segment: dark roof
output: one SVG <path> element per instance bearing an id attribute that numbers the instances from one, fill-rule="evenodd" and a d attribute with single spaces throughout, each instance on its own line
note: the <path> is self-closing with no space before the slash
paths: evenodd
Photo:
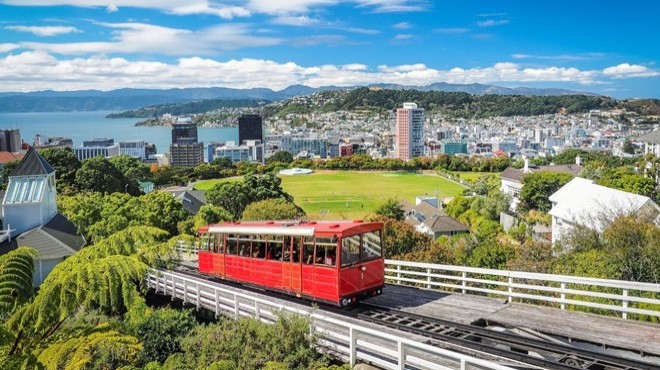
<path id="1" fill-rule="evenodd" d="M 207 204 L 207 200 L 204 192 L 199 190 L 186 190 L 181 194 L 181 199 L 183 206 L 190 214 L 194 215 L 198 213 L 201 207 Z"/>
<path id="2" fill-rule="evenodd" d="M 569 173 L 576 177 L 582 168 L 582 166 L 574 164 L 569 164 L 567 165 L 555 165 L 541 166 L 529 167 L 529 173 L 546 172 L 565 173 Z M 526 173 L 521 169 L 516 169 L 512 167 L 507 167 L 500 175 L 501 178 L 503 178 L 521 182 L 523 177 Z"/>
<path id="3" fill-rule="evenodd" d="M 649 143 L 658 144 L 660 144 L 660 130 L 657 130 L 644 135 L 643 135 L 638 138 L 638 140 Z"/>
<path id="4" fill-rule="evenodd" d="M 14 238 L 10 241 L 3 242 L 0 246 L 0 255 L 4 254 L 17 248 L 17 246 L 28 246 L 33 248 L 38 251 L 38 258 L 42 260 L 56 259 L 73 255 L 83 247 L 85 243 L 84 237 L 76 234 L 76 227 L 61 214 L 58 213 L 44 225 L 36 227 L 25 232 Z"/>
<path id="5" fill-rule="evenodd" d="M 10 176 L 30 176 L 51 174 L 55 171 L 51 165 L 35 150 L 32 147 L 25 155 L 15 170 L 11 174 Z"/>
<path id="6" fill-rule="evenodd" d="M 431 228 L 434 233 L 443 232 L 449 232 L 453 231 L 464 232 L 468 232 L 469 228 L 448 215 L 442 215 L 438 216 L 434 216 L 433 218 L 425 220 L 425 224 Z"/>

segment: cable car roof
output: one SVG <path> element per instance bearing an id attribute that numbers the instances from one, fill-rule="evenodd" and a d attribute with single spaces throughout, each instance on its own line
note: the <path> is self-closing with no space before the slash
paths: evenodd
<path id="1" fill-rule="evenodd" d="M 373 222 L 364 222 L 360 220 L 354 221 L 308 221 L 304 222 L 282 221 L 256 221 L 214 224 L 200 229 L 200 232 L 207 232 L 236 234 L 273 235 L 312 236 L 316 233 L 329 234 L 342 234 L 353 229 L 369 229 L 374 230 L 382 228 L 382 224 Z"/>

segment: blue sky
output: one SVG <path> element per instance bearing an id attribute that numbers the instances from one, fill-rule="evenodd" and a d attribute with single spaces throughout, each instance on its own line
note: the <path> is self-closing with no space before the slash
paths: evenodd
<path id="1" fill-rule="evenodd" d="M 436 82 L 467 83 L 485 83 L 508 86 L 555 87 L 594 92 L 617 97 L 660 97 L 660 1 L 525 1 L 503 0 L 476 1 L 378 0 L 253 0 L 249 1 L 177 0 L 0 0 L 0 91 L 13 91 L 99 89 L 104 90 L 126 87 L 159 88 L 199 86 L 262 87 L 281 89 L 291 84 L 352 86 L 379 82 L 420 85 Z"/>

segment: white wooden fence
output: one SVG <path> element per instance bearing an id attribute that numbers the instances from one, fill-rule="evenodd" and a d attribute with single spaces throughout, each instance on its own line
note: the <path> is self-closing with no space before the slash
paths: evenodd
<path id="1" fill-rule="evenodd" d="M 459 266 L 422 263 L 393 260 L 386 260 L 385 276 L 387 281 L 399 284 L 412 285 L 429 289 L 443 289 L 468 294 L 476 294 L 505 297 L 511 302 L 516 298 L 531 303 L 546 302 L 563 309 L 570 305 L 592 308 L 612 312 L 619 312 L 625 320 L 629 314 L 645 315 L 660 318 L 660 284 L 645 283 L 615 280 L 501 270 L 488 269 Z"/>
<path id="2" fill-rule="evenodd" d="M 387 282 L 422 287 L 429 289 L 439 289 L 463 293 L 505 297 L 512 303 L 515 298 L 530 303 L 543 303 L 566 309 L 572 306 L 596 309 L 594 313 L 606 313 L 619 312 L 622 318 L 627 319 L 630 314 L 644 315 L 660 319 L 660 284 L 645 283 L 607 279 L 603 279 L 514 271 L 477 268 L 461 266 L 421 263 L 386 259 L 385 277 Z M 178 247 L 180 251 L 197 253 L 196 249 L 191 249 L 181 242 Z"/>
<path id="3" fill-rule="evenodd" d="M 368 327 L 348 322 L 344 319 L 321 313 L 308 309 L 303 309 L 274 302 L 249 293 L 229 289 L 224 286 L 171 271 L 153 270 L 148 274 L 148 285 L 159 293 L 178 298 L 199 308 L 203 307 L 216 313 L 234 317 L 249 316 L 264 322 L 271 323 L 275 321 L 280 313 L 287 313 L 308 316 L 311 320 L 311 328 L 319 337 L 318 344 L 325 349 L 346 357 L 351 365 L 355 365 L 357 361 L 365 361 L 385 369 L 465 369 L 474 369 L 514 370 L 512 368 L 415 341 Z"/>

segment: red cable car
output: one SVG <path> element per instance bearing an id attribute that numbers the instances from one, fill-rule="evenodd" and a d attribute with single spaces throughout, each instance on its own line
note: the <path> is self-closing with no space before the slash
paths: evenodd
<path id="1" fill-rule="evenodd" d="M 200 229 L 201 245 L 199 253 L 199 272 L 231 280 L 345 307 L 361 298 L 381 294 L 384 283 L 384 264 L 382 245 L 382 223 L 357 221 L 321 222 L 296 222 L 265 221 L 213 224 Z"/>

